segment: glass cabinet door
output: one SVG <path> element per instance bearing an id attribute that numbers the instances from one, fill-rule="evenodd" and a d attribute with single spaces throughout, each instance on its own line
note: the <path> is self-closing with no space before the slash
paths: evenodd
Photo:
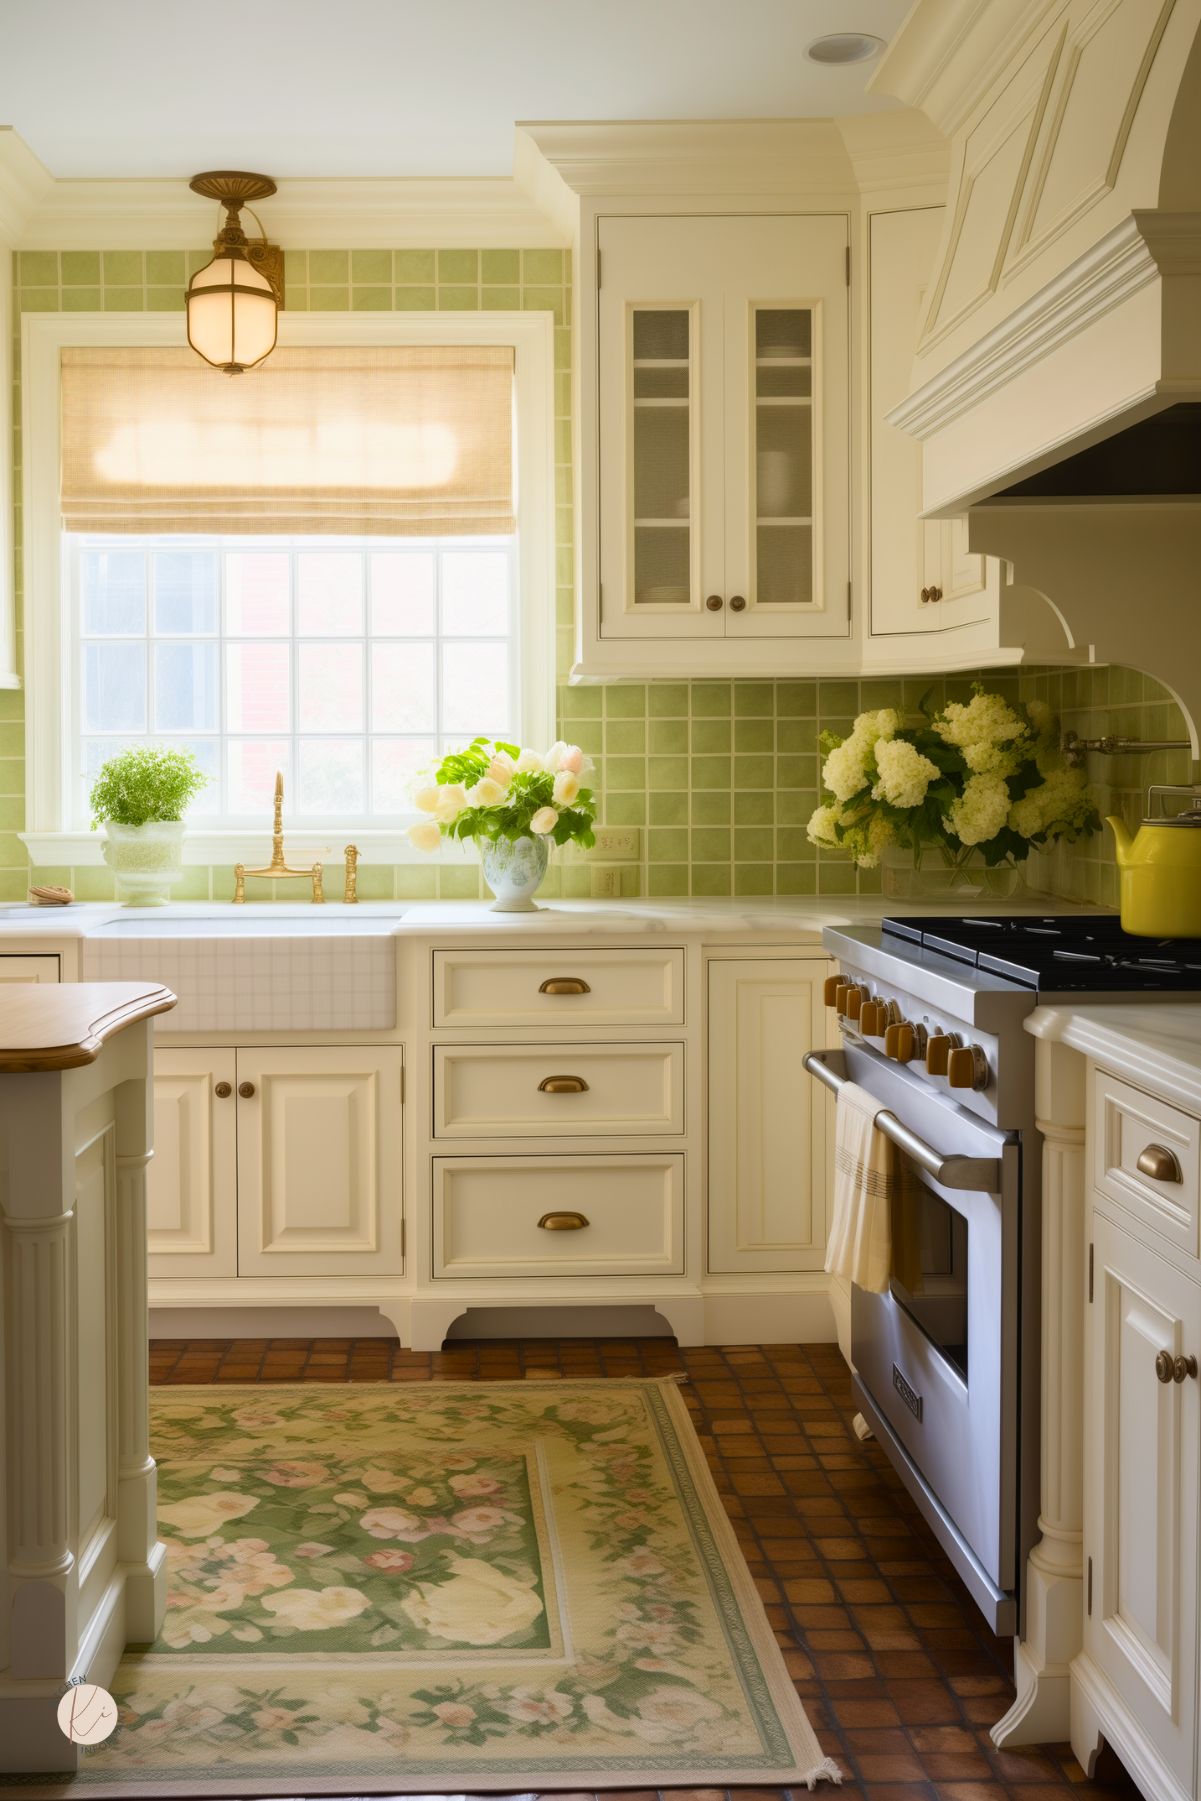
<path id="1" fill-rule="evenodd" d="M 692 511 L 696 413 L 692 376 L 693 322 L 691 308 L 663 305 L 630 307 L 631 367 L 629 436 L 632 484 L 631 602 L 636 611 L 688 609 L 693 604 L 694 572 Z"/>
<path id="2" fill-rule="evenodd" d="M 812 308 L 753 307 L 752 333 L 753 371 L 752 591 L 757 608 L 812 605 L 814 590 L 814 340 Z"/>

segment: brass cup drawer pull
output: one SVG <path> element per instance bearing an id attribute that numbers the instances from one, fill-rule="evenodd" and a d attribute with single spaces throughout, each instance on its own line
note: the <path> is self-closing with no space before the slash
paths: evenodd
<path id="1" fill-rule="evenodd" d="M 582 978 L 571 976 L 546 978 L 539 986 L 538 993 L 549 995 L 583 995 L 591 992 L 590 985 Z"/>
<path id="2" fill-rule="evenodd" d="M 550 1095 L 567 1094 L 580 1094 L 588 1091 L 589 1085 L 584 1078 L 573 1075 L 547 1075 L 538 1085 L 538 1092 Z"/>
<path id="3" fill-rule="evenodd" d="M 1174 1356 L 1168 1350 L 1161 1350 L 1157 1355 L 1155 1361 L 1155 1372 L 1159 1382 L 1166 1385 L 1173 1382 L 1181 1385 L 1186 1379 L 1198 1377 L 1198 1361 L 1196 1356 L 1179 1354 Z"/>
<path id="4" fill-rule="evenodd" d="M 583 1214 L 573 1211 L 554 1211 L 544 1214 L 538 1221 L 538 1228 L 550 1231 L 573 1231 L 583 1229 L 589 1226 L 590 1222 Z"/>
<path id="5" fill-rule="evenodd" d="M 1153 1143 L 1146 1146 L 1137 1158 L 1136 1167 L 1139 1172 L 1156 1181 L 1178 1183 L 1183 1180 L 1181 1166 L 1175 1154 L 1166 1147 Z"/>

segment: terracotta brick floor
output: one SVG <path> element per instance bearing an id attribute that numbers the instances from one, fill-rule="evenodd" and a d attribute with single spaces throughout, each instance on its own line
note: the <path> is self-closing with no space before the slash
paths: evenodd
<path id="1" fill-rule="evenodd" d="M 151 1345 L 151 1376 L 156 1383 L 423 1381 L 440 1378 L 596 1377 L 687 1372 L 684 1395 L 799 1693 L 824 1747 L 846 1773 L 838 1801 L 1082 1801 L 1108 1794 L 1129 1801 L 1138 1793 L 1107 1750 L 1091 1783 L 1064 1745 L 1000 1753 L 987 1733 L 1012 1698 L 1010 1645 L 989 1632 L 878 1448 L 855 1439 L 848 1372 L 836 1348 L 823 1346 L 732 1347 L 679 1350 L 671 1339 L 453 1342 L 438 1355 L 402 1351 L 391 1340 L 160 1341 Z M 743 1789 L 729 1796 L 767 1801 L 777 1792 Z M 622 1791 L 626 1801 L 654 1801 L 654 1796 Z M 697 1791 L 708 1801 L 722 1801 L 722 1791 Z"/>

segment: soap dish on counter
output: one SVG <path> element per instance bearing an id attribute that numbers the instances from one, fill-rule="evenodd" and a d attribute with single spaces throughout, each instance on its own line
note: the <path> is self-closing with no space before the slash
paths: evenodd
<path id="1" fill-rule="evenodd" d="M 69 888 L 57 885 L 32 886 L 28 891 L 30 903 L 36 906 L 55 907 L 66 906 L 74 903 L 75 899 L 73 891 Z"/>

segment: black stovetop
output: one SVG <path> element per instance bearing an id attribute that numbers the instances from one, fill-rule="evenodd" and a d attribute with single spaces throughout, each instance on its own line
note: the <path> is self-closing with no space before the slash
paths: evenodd
<path id="1" fill-rule="evenodd" d="M 884 939 L 902 940 L 1040 992 L 1113 992 L 1134 991 L 1201 992 L 1201 940 L 1158 940 L 1124 933 L 1116 914 L 998 917 L 994 916 L 886 918 L 883 922 Z"/>

